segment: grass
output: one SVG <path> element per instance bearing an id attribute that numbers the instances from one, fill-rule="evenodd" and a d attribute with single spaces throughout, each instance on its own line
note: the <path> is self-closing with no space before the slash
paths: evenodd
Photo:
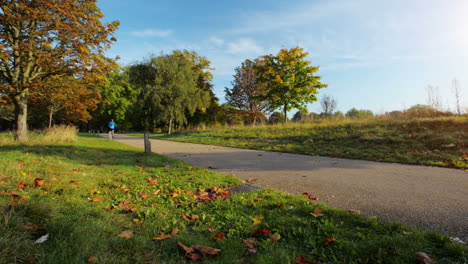
<path id="1" fill-rule="evenodd" d="M 248 193 L 232 194 L 227 187 L 239 184 L 239 179 L 190 166 L 184 163 L 154 154 L 145 154 L 140 150 L 94 136 L 82 135 L 73 143 L 51 144 L 47 143 L 21 144 L 12 141 L 11 135 L 3 134 L 0 138 L 0 211 L 0 263 L 189 263 L 177 246 L 178 241 L 186 246 L 200 245 L 221 249 L 220 254 L 204 261 L 208 263 L 293 263 L 297 257 L 303 257 L 315 263 L 415 263 L 415 252 L 425 252 L 440 263 L 462 263 L 466 260 L 467 248 L 439 234 L 411 229 L 396 223 L 384 223 L 376 219 L 334 209 L 299 196 L 293 196 L 273 190 L 261 190 Z M 34 240 L 49 233 L 49 240 L 35 245 Z M 249 248 L 245 244 L 246 239 L 253 240 L 249 257 L 245 254 Z"/>
<path id="2" fill-rule="evenodd" d="M 468 169 L 468 118 L 456 118 L 419 119 L 411 120 L 370 120 L 358 121 L 348 120 L 331 122 L 250 127 L 240 127 L 177 133 L 170 135 L 153 135 L 154 138 L 197 143 L 263 150 L 356 159 L 375 161 L 390 162 Z"/>

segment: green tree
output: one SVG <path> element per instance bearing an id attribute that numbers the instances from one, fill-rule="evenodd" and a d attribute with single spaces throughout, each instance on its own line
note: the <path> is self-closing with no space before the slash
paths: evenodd
<path id="1" fill-rule="evenodd" d="M 297 122 L 299 122 L 307 118 L 307 117 L 309 113 L 307 109 L 302 109 L 304 110 L 300 110 L 296 112 L 292 119 L 292 121 Z"/>
<path id="2" fill-rule="evenodd" d="M 320 83 L 321 77 L 314 74 L 320 69 L 311 65 L 311 62 L 305 60 L 308 54 L 301 47 L 297 47 L 290 49 L 281 49 L 277 55 L 266 55 L 259 58 L 256 69 L 258 70 L 259 81 L 265 83 L 266 87 L 262 90 L 262 94 L 259 97 L 260 100 L 267 100 L 270 104 L 270 110 L 274 110 L 283 107 L 283 122 L 286 122 L 287 112 L 294 108 L 301 110 L 306 108 L 307 103 L 311 103 L 317 100 L 316 95 L 319 89 L 326 88 L 328 85 Z"/>
<path id="3" fill-rule="evenodd" d="M 139 85 L 143 84 L 139 99 L 140 104 L 144 118 L 144 125 L 145 129 L 150 130 L 155 129 L 158 123 L 164 123 L 168 128 L 168 134 L 170 134 L 175 123 L 176 124 L 183 125 L 187 123 L 187 115 L 193 115 L 197 109 L 205 108 L 209 102 L 209 96 L 208 92 L 201 89 L 197 86 L 197 82 L 200 72 L 194 69 L 194 64 L 183 56 L 176 54 L 171 54 L 152 58 L 144 65 L 136 65 L 134 70 L 141 76 L 146 76 L 147 79 L 138 81 Z"/>
<path id="4" fill-rule="evenodd" d="M 122 68 L 118 68 L 108 75 L 106 83 L 98 89 L 101 96 L 101 102 L 98 106 L 97 110 L 93 113 L 93 121 L 94 125 L 102 128 L 106 127 L 107 123 L 112 119 L 119 125 L 119 129 L 127 129 L 131 127 L 132 116 L 129 114 L 133 106 L 136 103 L 138 90 L 130 83 L 130 67 L 126 67 Z"/>
<path id="5" fill-rule="evenodd" d="M 255 68 L 256 62 L 249 60 L 245 60 L 241 65 L 235 69 L 234 79 L 231 83 L 233 87 L 230 89 L 225 87 L 226 101 L 244 112 L 250 117 L 247 118 L 252 120 L 251 123 L 255 124 L 261 117 L 269 107 L 268 101 L 264 100 L 259 100 L 259 96 L 264 88 L 265 87 L 265 83 L 258 82 L 257 72 Z"/>
<path id="6" fill-rule="evenodd" d="M 283 120 L 287 120 L 287 117 L 283 115 L 285 114 L 281 112 L 273 112 L 270 116 L 268 120 L 270 124 L 277 124 L 281 122 L 286 122 Z"/>
<path id="7" fill-rule="evenodd" d="M 0 83 L 5 84 L 0 86 L 0 92 L 8 95 L 15 105 L 16 135 L 17 140 L 22 141 L 27 139 L 27 126 L 28 98 L 31 88 L 50 77 L 59 75 L 78 76 L 86 75 L 87 81 L 99 81 L 102 74 L 109 70 L 109 66 L 112 66 L 112 61 L 104 56 L 104 51 L 108 49 L 111 43 L 116 40 L 111 36 L 118 26 L 118 21 L 105 24 L 100 23 L 103 15 L 97 6 L 96 1 L 80 0 L 9 0 L 1 2 L 0 9 Z"/>
<path id="8" fill-rule="evenodd" d="M 371 118 L 375 116 L 371 110 L 359 110 L 355 108 L 353 108 L 346 112 L 345 116 L 348 118 L 356 119 L 360 119 Z"/>

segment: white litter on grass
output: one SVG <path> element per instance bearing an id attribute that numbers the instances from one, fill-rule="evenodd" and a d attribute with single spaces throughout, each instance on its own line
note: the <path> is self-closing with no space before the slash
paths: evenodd
<path id="1" fill-rule="evenodd" d="M 49 234 L 47 234 L 42 236 L 33 243 L 35 244 L 39 244 L 43 243 L 48 240 L 49 236 Z"/>
<path id="2" fill-rule="evenodd" d="M 294 207 L 292 206 L 288 206 L 289 211 L 290 210 L 294 209 Z"/>
<path id="3" fill-rule="evenodd" d="M 467 244 L 459 238 L 457 237 L 451 237 L 451 240 L 456 243 L 463 244 Z"/>

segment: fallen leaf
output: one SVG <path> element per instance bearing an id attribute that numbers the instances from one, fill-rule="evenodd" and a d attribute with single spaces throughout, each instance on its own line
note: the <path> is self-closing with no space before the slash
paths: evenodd
<path id="1" fill-rule="evenodd" d="M 361 211 L 352 209 L 348 209 L 350 210 L 346 210 L 351 213 L 360 215 L 361 213 Z"/>
<path id="2" fill-rule="evenodd" d="M 161 232 L 159 236 L 152 239 L 154 241 L 159 241 L 167 239 L 172 237 L 173 236 L 169 234 L 165 234 Z"/>
<path id="3" fill-rule="evenodd" d="M 219 249 L 217 249 L 203 246 L 195 245 L 188 247 L 179 242 L 178 245 L 179 247 L 183 252 L 186 258 L 192 261 L 200 261 L 205 259 L 206 258 L 214 256 L 220 253 L 222 251 Z"/>
<path id="4" fill-rule="evenodd" d="M 174 236 L 176 235 L 181 231 L 177 228 L 176 228 L 171 231 L 171 235 Z"/>
<path id="5" fill-rule="evenodd" d="M 253 225 L 257 225 L 261 223 L 262 223 L 262 222 L 264 218 L 263 216 L 256 216 L 258 217 L 254 217 L 252 218 L 253 222 Z"/>
<path id="6" fill-rule="evenodd" d="M 79 172 L 81 170 L 78 168 L 76 168 L 71 170 L 74 172 Z"/>
<path id="7" fill-rule="evenodd" d="M 314 217 L 315 217 L 315 218 L 324 216 L 323 212 L 324 211 L 320 209 L 316 209 L 313 211 L 314 212 L 310 214 Z"/>
<path id="8" fill-rule="evenodd" d="M 437 261 L 431 259 L 426 253 L 422 252 L 417 252 L 416 254 L 416 258 L 419 263 L 428 264 L 437 264 Z"/>
<path id="9" fill-rule="evenodd" d="M 45 227 L 40 227 L 34 224 L 30 224 L 24 227 L 25 232 L 26 231 L 31 232 L 43 231 L 45 231 L 48 229 Z"/>
<path id="10" fill-rule="evenodd" d="M 20 190 L 24 190 L 27 186 L 27 184 L 22 181 L 20 181 L 17 185 L 16 187 Z"/>
<path id="11" fill-rule="evenodd" d="M 72 180 L 68 183 L 72 184 L 79 185 L 79 182 L 75 180 Z"/>
<path id="12" fill-rule="evenodd" d="M 273 242 L 276 242 L 280 240 L 281 239 L 281 235 L 277 233 L 274 234 L 270 236 L 270 240 Z"/>
<path id="13" fill-rule="evenodd" d="M 37 187 L 42 187 L 44 186 L 44 182 L 43 178 L 37 178 L 35 179 L 34 180 L 34 187 L 39 188 Z"/>
<path id="14" fill-rule="evenodd" d="M 126 230 L 122 232 L 117 236 L 120 238 L 129 239 L 133 237 L 134 235 L 133 231 L 127 230 Z"/>
<path id="15" fill-rule="evenodd" d="M 95 198 L 88 198 L 88 201 L 93 202 L 101 202 L 103 199 L 103 197 L 97 197 Z"/>
<path id="16" fill-rule="evenodd" d="M 124 208 L 129 207 L 132 203 L 132 201 L 125 201 L 121 202 L 117 205 L 120 207 Z"/>
<path id="17" fill-rule="evenodd" d="M 246 239 L 242 242 L 244 242 L 244 246 L 245 245 L 249 248 L 255 248 L 255 246 L 258 242 L 257 239 L 253 238 L 250 238 Z"/>
<path id="18" fill-rule="evenodd" d="M 16 193 L 12 192 L 13 193 L 3 193 L 4 195 L 13 197 L 14 198 L 21 198 L 22 196 Z"/>
<path id="19" fill-rule="evenodd" d="M 330 246 L 332 242 L 336 242 L 336 239 L 333 237 L 326 237 L 324 238 L 325 240 L 325 247 L 330 247 Z"/>
<path id="20" fill-rule="evenodd" d="M 13 177 L 3 177 L 5 178 L 0 178 L 0 182 L 5 182 L 12 178 Z"/>
<path id="21" fill-rule="evenodd" d="M 91 190 L 90 193 L 93 194 L 99 194 L 100 192 L 96 190 Z"/>
<path id="22" fill-rule="evenodd" d="M 87 261 L 88 263 L 92 263 L 96 261 L 96 257 L 95 256 L 91 256 Z"/>
<path id="23" fill-rule="evenodd" d="M 26 167 L 26 164 L 22 161 L 18 161 L 18 165 L 22 168 Z"/>
<path id="24" fill-rule="evenodd" d="M 194 215 L 183 215 L 183 219 L 186 221 L 194 221 L 196 220 L 201 216 L 197 215 L 193 214 Z"/>
<path id="25" fill-rule="evenodd" d="M 312 202 L 318 201 L 318 198 L 314 196 L 313 195 L 306 192 L 305 191 L 302 195 L 307 199 L 310 201 L 314 201 Z"/>
<path id="26" fill-rule="evenodd" d="M 222 241 L 226 239 L 225 236 L 225 234 L 220 232 L 216 234 L 215 239 L 215 240 L 220 241 Z"/>
<path id="27" fill-rule="evenodd" d="M 148 198 L 148 194 L 144 193 L 138 193 L 139 196 L 143 199 L 147 199 Z"/>
<path id="28" fill-rule="evenodd" d="M 263 228 L 265 229 L 256 229 L 255 228 L 254 233 L 265 234 L 267 235 L 271 233 L 271 230 L 269 229 Z"/>
<path id="29" fill-rule="evenodd" d="M 257 179 L 253 178 L 251 179 L 247 179 L 246 182 L 249 183 L 253 183 L 257 181 Z"/>
<path id="30" fill-rule="evenodd" d="M 154 185 L 158 185 L 159 184 L 157 180 L 152 178 L 153 177 L 148 177 L 147 180 L 150 184 Z"/>
<path id="31" fill-rule="evenodd" d="M 157 195 L 162 192 L 161 191 L 160 189 L 159 189 L 154 191 L 153 190 L 153 195 Z"/>
<path id="32" fill-rule="evenodd" d="M 123 191 L 127 193 L 131 190 L 129 188 L 125 188 Z"/>
<path id="33" fill-rule="evenodd" d="M 39 244 L 43 243 L 48 240 L 49 236 L 49 234 L 47 234 L 42 236 L 33 243 L 35 244 Z"/>
<path id="34" fill-rule="evenodd" d="M 313 264 L 313 262 L 301 256 L 300 256 L 296 258 L 295 258 L 294 262 L 298 264 Z"/>

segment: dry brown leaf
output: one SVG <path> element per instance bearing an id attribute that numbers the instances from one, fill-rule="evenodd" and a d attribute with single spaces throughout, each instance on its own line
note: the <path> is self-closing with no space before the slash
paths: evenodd
<path id="1" fill-rule="evenodd" d="M 220 232 L 216 234 L 215 239 L 215 240 L 219 241 L 223 241 L 227 238 L 225 238 L 225 234 Z"/>
<path id="2" fill-rule="evenodd" d="M 38 188 L 39 187 L 43 187 L 44 185 L 44 179 L 42 178 L 36 178 L 34 181 L 34 187 Z"/>
<path id="3" fill-rule="evenodd" d="M 253 178 L 251 179 L 247 179 L 246 182 L 249 183 L 253 183 L 257 181 L 257 179 Z"/>
<path id="4" fill-rule="evenodd" d="M 72 180 L 68 183 L 72 184 L 79 185 L 79 182 L 75 180 Z"/>
<path id="5" fill-rule="evenodd" d="M 188 247 L 179 242 L 178 245 L 179 247 L 183 252 L 186 258 L 192 261 L 201 261 L 205 259 L 206 258 L 214 256 L 220 253 L 222 251 L 219 249 L 217 249 L 203 246 L 195 245 Z"/>
<path id="6" fill-rule="evenodd" d="M 122 232 L 117 236 L 120 238 L 129 239 L 133 237 L 134 235 L 133 231 L 127 230 L 126 230 Z"/>
<path id="7" fill-rule="evenodd" d="M 25 182 L 21 181 L 17 184 L 17 185 L 16 187 L 20 190 L 24 190 L 27 186 L 27 184 Z"/>
<path id="8" fill-rule="evenodd" d="M 152 178 L 153 177 L 148 177 L 147 180 L 150 184 L 154 185 L 158 185 L 159 184 L 157 180 Z"/>
<path id="9" fill-rule="evenodd" d="M 148 194 L 144 193 L 141 193 L 141 192 L 137 194 L 143 199 L 147 199 L 148 198 Z"/>
<path id="10" fill-rule="evenodd" d="M 96 257 L 95 256 L 91 256 L 87 261 L 89 262 L 87 263 L 92 263 L 96 261 Z"/>
<path id="11" fill-rule="evenodd" d="M 181 231 L 177 228 L 176 228 L 171 231 L 171 235 L 174 236 L 176 235 Z"/>
<path id="12" fill-rule="evenodd" d="M 103 197 L 97 197 L 95 198 L 88 198 L 88 201 L 93 202 L 101 202 L 103 199 Z"/>
<path id="13" fill-rule="evenodd" d="M 314 217 L 315 217 L 315 218 L 324 216 L 323 212 L 324 211 L 320 209 L 316 209 L 313 211 L 314 212 L 310 214 Z"/>
<path id="14" fill-rule="evenodd" d="M 294 261 L 295 263 L 300 264 L 313 264 L 313 262 L 301 256 L 297 257 Z"/>
<path id="15" fill-rule="evenodd" d="M 417 259 L 419 263 L 428 264 L 437 264 L 437 261 L 434 260 L 429 257 L 426 253 L 422 252 L 417 252 L 416 255 L 416 259 Z"/>
<path id="16" fill-rule="evenodd" d="M 0 178 L 0 182 L 5 182 L 12 178 L 13 177 L 7 177 L 3 178 Z"/>
<path id="17" fill-rule="evenodd" d="M 159 236 L 152 239 L 154 241 L 159 241 L 167 239 L 172 237 L 172 235 L 168 234 L 164 234 L 162 231 Z"/>

